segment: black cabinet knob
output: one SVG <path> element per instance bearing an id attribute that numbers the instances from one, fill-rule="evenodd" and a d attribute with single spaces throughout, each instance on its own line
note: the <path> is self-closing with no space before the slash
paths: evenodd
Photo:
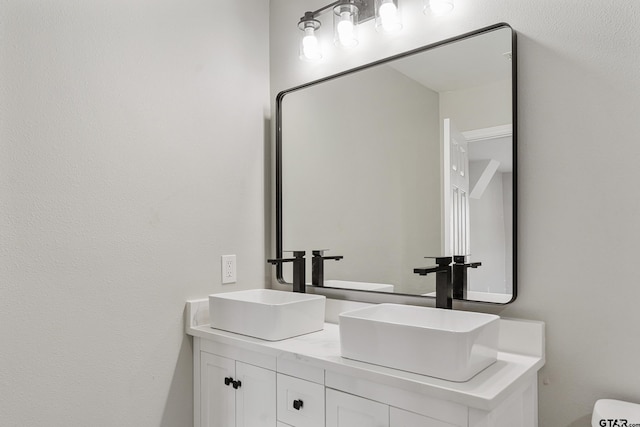
<path id="1" fill-rule="evenodd" d="M 294 409 L 299 410 L 303 407 L 303 401 L 299 399 L 293 401 L 293 405 Z"/>
<path id="2" fill-rule="evenodd" d="M 224 380 L 225 385 L 229 386 L 230 384 L 234 382 L 232 377 L 226 377 Z"/>
<path id="3" fill-rule="evenodd" d="M 237 390 L 237 389 L 241 387 L 242 384 L 240 380 L 236 380 L 238 381 L 233 381 L 233 388 Z"/>

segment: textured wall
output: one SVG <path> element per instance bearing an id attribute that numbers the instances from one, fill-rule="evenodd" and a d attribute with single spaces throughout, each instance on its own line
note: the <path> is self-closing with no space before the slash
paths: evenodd
<path id="1" fill-rule="evenodd" d="M 70 1 L 3 0 L 0 4 L 0 420 L 1 426 L 188 426 L 192 423 L 191 347 L 183 328 L 184 301 L 220 290 L 220 254 L 238 254 L 238 283 L 226 289 L 263 287 L 265 274 L 264 247 L 265 117 L 268 113 L 268 0 L 231 1 L 123 0 Z"/>
<path id="2" fill-rule="evenodd" d="M 308 64 L 297 59 L 298 31 L 295 24 L 305 10 L 315 10 L 327 2 L 315 0 L 271 0 L 271 96 L 280 90 L 414 47 L 499 22 L 509 22 L 518 33 L 520 138 L 519 143 L 519 299 L 502 311 L 501 315 L 541 320 L 547 322 L 547 364 L 540 374 L 540 425 L 544 427 L 588 426 L 594 400 L 607 396 L 640 402 L 640 372 L 637 364 L 640 346 L 637 316 L 640 291 L 637 267 L 640 232 L 640 198 L 637 194 L 640 122 L 640 57 L 637 53 L 640 39 L 640 2 L 623 0 L 601 1 L 457 0 L 454 14 L 438 20 L 421 14 L 419 0 L 401 0 L 405 13 L 404 32 L 387 39 L 364 27 L 359 48 L 345 53 L 330 45 L 321 64 Z M 325 34 L 331 34 L 331 24 L 325 23 Z"/>

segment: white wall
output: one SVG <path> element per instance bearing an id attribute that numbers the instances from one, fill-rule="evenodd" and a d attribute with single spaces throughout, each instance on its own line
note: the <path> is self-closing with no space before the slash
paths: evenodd
<path id="1" fill-rule="evenodd" d="M 425 254 L 438 253 L 440 246 L 440 203 L 433 203 L 433 196 L 439 197 L 441 189 L 438 95 L 391 67 L 380 67 L 352 76 L 347 76 L 288 94 L 283 99 L 283 221 L 284 225 L 283 248 L 288 249 L 314 249 L 330 248 L 332 254 L 344 256 L 344 261 L 327 263 L 325 279 L 350 280 L 393 284 L 397 293 L 424 293 L 433 291 L 425 279 L 412 273 L 412 268 L 423 263 Z M 292 282 L 291 268 L 284 268 L 286 280 Z M 311 268 L 307 268 L 307 278 L 311 282 Z M 336 110 L 335 101 L 340 98 L 341 106 Z"/>
<path id="2" fill-rule="evenodd" d="M 72 1 L 4 0 L 0 5 L 0 420 L 2 426 L 189 426 L 192 422 L 191 344 L 183 332 L 184 301 L 222 290 L 263 287 L 265 275 L 265 117 L 268 113 L 268 0 L 233 1 L 121 0 Z M 238 256 L 238 285 L 220 286 L 220 255 L 229 253 Z"/>
<path id="3" fill-rule="evenodd" d="M 462 132 L 504 125 L 512 123 L 512 80 L 505 80 L 455 91 L 440 92 L 440 118 L 453 118 L 457 129 Z M 487 108 L 488 104 L 492 108 Z"/>
<path id="4" fill-rule="evenodd" d="M 405 32 L 386 39 L 370 29 L 363 31 L 361 45 L 352 52 L 342 52 L 331 46 L 321 64 L 304 63 L 297 58 L 298 39 L 297 20 L 305 10 L 314 10 L 327 2 L 316 0 L 271 0 L 271 96 L 280 90 L 414 47 L 499 22 L 509 22 L 518 33 L 519 99 L 518 251 L 519 257 L 519 296 L 516 302 L 506 307 L 501 315 L 542 320 L 547 324 L 547 364 L 540 374 L 540 426 L 545 427 L 587 426 L 594 400 L 607 396 L 640 402 L 640 374 L 637 365 L 640 343 L 638 336 L 637 307 L 640 296 L 637 241 L 640 234 L 640 201 L 633 186 L 639 179 L 640 146 L 636 138 L 640 131 L 640 58 L 637 54 L 640 37 L 640 2 L 623 0 L 600 1 L 458 0 L 453 14 L 439 20 L 421 14 L 418 0 L 401 0 L 405 13 Z M 332 32 L 328 21 L 324 27 L 326 36 Z"/>

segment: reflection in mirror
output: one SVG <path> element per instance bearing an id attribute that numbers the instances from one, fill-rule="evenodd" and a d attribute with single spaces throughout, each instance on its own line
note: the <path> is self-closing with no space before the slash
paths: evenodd
<path id="1" fill-rule="evenodd" d="M 345 257 L 339 262 L 325 261 L 323 286 L 328 287 L 427 296 L 434 296 L 436 277 L 415 275 L 412 269 L 430 265 L 425 256 L 468 255 L 467 261 L 482 263 L 480 267 L 468 270 L 466 299 L 504 304 L 515 297 L 514 245 L 515 137 L 515 48 L 513 31 L 504 23 L 489 28 L 284 92 L 278 96 L 277 175 L 277 256 L 282 257 L 282 250 L 332 250 L 325 254 Z M 290 270 L 280 267 L 279 280 L 291 282 Z"/>

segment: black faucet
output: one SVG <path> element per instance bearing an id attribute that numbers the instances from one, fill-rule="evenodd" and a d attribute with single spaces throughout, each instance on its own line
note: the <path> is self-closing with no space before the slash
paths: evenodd
<path id="1" fill-rule="evenodd" d="M 454 263 L 452 267 L 453 299 L 467 299 L 467 276 L 468 268 L 477 268 L 483 264 L 480 262 L 466 263 L 466 256 L 462 255 L 453 256 Z"/>
<path id="2" fill-rule="evenodd" d="M 414 273 L 424 276 L 430 273 L 436 273 L 436 308 L 452 309 L 452 299 L 466 299 L 467 287 L 467 269 L 480 267 L 482 262 L 466 263 L 466 256 L 462 255 L 457 255 L 453 257 L 435 257 L 437 266 L 422 268 L 415 268 Z"/>
<path id="3" fill-rule="evenodd" d="M 267 262 L 274 265 L 281 264 L 287 262 L 293 262 L 293 292 L 306 293 L 306 288 L 305 255 L 305 251 L 292 251 L 294 256 L 293 258 L 268 259 Z"/>
<path id="4" fill-rule="evenodd" d="M 435 257 L 435 261 L 437 265 L 433 267 L 417 268 L 414 269 L 414 273 L 424 276 L 430 273 L 436 273 L 436 307 L 439 308 L 452 309 L 452 268 L 451 270 L 452 257 Z"/>
<path id="5" fill-rule="evenodd" d="M 343 259 L 343 256 L 324 256 L 325 249 L 321 250 L 312 250 L 313 257 L 312 258 L 312 285 L 321 287 L 324 286 L 324 260 L 338 260 Z"/>

